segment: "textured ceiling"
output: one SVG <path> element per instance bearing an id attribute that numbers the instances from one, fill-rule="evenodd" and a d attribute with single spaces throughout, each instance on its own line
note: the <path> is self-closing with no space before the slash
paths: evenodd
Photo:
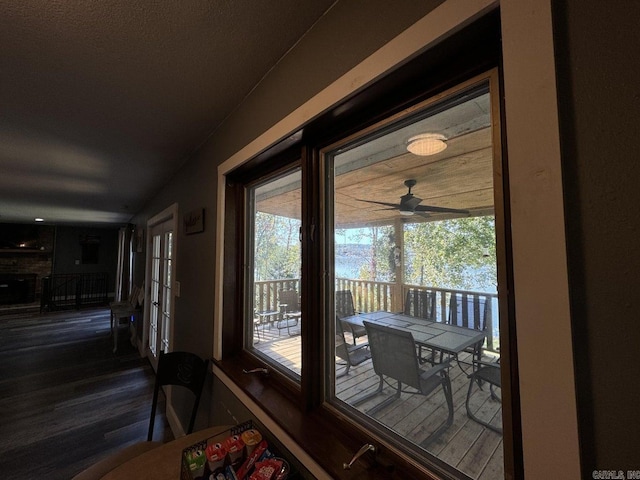
<path id="1" fill-rule="evenodd" d="M 20 2 L 0 0 L 0 222 L 29 222 L 40 216 L 50 223 L 126 223 L 239 104 L 279 60 L 329 8 L 335 0 L 279 0 L 275 2 L 248 0 L 175 1 L 103 0 L 99 2 L 52 0 Z"/>

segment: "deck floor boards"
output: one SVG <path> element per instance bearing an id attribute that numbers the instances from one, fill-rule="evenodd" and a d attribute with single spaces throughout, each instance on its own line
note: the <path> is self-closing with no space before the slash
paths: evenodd
<path id="1" fill-rule="evenodd" d="M 449 373 L 451 379 L 454 408 L 454 423 L 441 435 L 424 447 L 428 452 L 472 478 L 480 480 L 504 479 L 502 436 L 467 417 L 465 404 L 469 383 L 468 375 L 453 361 Z M 417 394 L 403 393 L 400 398 L 375 414 L 374 418 L 403 437 L 418 445 L 424 442 L 435 429 L 446 419 L 448 412 L 442 390 L 437 388 L 430 396 Z M 300 373 L 300 335 L 287 335 L 286 330 L 280 332 L 265 325 L 260 327 L 260 341 L 254 345 L 256 349 L 298 374 Z M 350 368 L 347 375 L 337 379 L 335 392 L 338 399 L 349 404 L 378 388 L 379 380 L 373 370 L 371 361 Z M 492 425 L 501 426 L 501 404 L 490 397 L 488 387 L 481 389 L 474 387 L 469 406 L 479 418 L 490 421 Z M 358 410 L 364 412 L 395 393 L 395 386 L 385 384 L 382 393 L 357 406 Z M 345 368 L 343 361 L 337 358 L 336 371 L 341 374 Z M 357 343 L 366 341 L 364 336 Z M 462 354 L 461 361 L 467 359 Z"/>

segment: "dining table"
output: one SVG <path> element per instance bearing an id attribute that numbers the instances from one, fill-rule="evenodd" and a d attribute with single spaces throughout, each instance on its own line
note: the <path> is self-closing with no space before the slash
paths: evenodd
<path id="1" fill-rule="evenodd" d="M 199 442 L 227 431 L 233 427 L 228 426 L 215 426 L 178 438 L 147 451 L 121 464 L 102 477 L 101 480 L 118 480 L 141 479 L 166 480 L 180 480 L 182 450 Z"/>
<path id="2" fill-rule="evenodd" d="M 364 326 L 364 321 L 395 328 L 411 332 L 415 342 L 418 346 L 427 348 L 457 357 L 459 353 L 472 346 L 484 341 L 486 334 L 481 331 L 444 323 L 406 314 L 383 311 L 367 312 L 339 318 L 341 320 L 355 326 Z"/>

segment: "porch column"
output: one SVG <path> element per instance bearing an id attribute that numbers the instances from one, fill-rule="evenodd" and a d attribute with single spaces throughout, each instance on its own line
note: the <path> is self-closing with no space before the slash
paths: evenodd
<path id="1" fill-rule="evenodd" d="M 404 283 L 404 247 L 403 222 L 401 217 L 397 217 L 394 221 L 394 238 L 395 246 L 400 252 L 399 256 L 395 257 L 400 259 L 395 265 L 395 282 L 392 291 L 392 300 L 391 304 L 393 312 L 399 312 L 403 310 L 403 294 L 402 287 Z"/>

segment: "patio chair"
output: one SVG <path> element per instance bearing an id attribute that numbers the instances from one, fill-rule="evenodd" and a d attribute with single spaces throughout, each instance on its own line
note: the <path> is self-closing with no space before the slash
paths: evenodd
<path id="1" fill-rule="evenodd" d="M 436 292 L 431 290 L 423 290 L 411 289 L 407 291 L 405 300 L 403 314 L 416 317 L 424 318 L 431 321 L 435 321 L 436 317 Z M 421 363 L 427 361 L 433 364 L 435 363 L 435 353 L 431 348 L 429 358 L 423 358 L 423 346 L 419 345 L 418 351 Z"/>
<path id="2" fill-rule="evenodd" d="M 336 315 L 336 355 L 344 361 L 346 362 L 346 368 L 343 372 L 336 376 L 336 378 L 340 378 L 348 374 L 350 367 L 360 365 L 371 358 L 371 353 L 369 349 L 369 344 L 365 343 L 354 345 L 347 343 L 345 339 L 343 327 L 340 319 Z"/>
<path id="3" fill-rule="evenodd" d="M 295 290 L 279 290 L 279 306 L 281 314 L 281 318 L 275 323 L 280 333 L 281 330 L 286 329 L 288 334 L 291 335 L 291 328 L 297 326 L 301 318 L 302 313 L 300 307 L 299 293 Z"/>
<path id="4" fill-rule="evenodd" d="M 450 305 L 448 319 L 447 323 L 458 326 L 485 332 L 487 328 L 487 319 L 490 314 L 490 303 L 486 297 L 475 295 L 452 294 L 450 300 Z M 465 349 L 466 352 L 472 354 L 474 360 L 481 360 L 484 340 Z M 461 362 L 471 365 L 471 362 Z M 457 359 L 459 364 L 461 360 Z"/>
<path id="5" fill-rule="evenodd" d="M 355 310 L 352 292 L 349 290 L 340 290 L 335 292 L 335 300 L 336 314 L 340 319 L 346 317 L 358 314 Z M 341 322 L 343 330 L 351 334 L 353 345 L 356 345 L 358 338 L 366 336 L 366 331 L 364 327 L 353 325 L 346 322 Z"/>
<path id="6" fill-rule="evenodd" d="M 367 411 L 367 414 L 372 415 L 400 398 L 401 393 L 416 393 L 427 396 L 434 392 L 438 387 L 442 388 L 448 411 L 448 416 L 421 445 L 425 446 L 443 432 L 452 424 L 454 411 L 451 386 L 448 370 L 451 364 L 448 360 L 435 366 L 424 368 L 420 365 L 413 335 L 408 331 L 364 321 L 365 326 L 368 336 L 374 370 L 379 377 L 379 385 L 375 391 L 356 401 L 354 405 L 360 404 L 376 395 L 382 393 L 386 377 L 395 380 L 397 384 L 395 394 Z M 403 384 L 412 389 L 403 389 Z"/>
<path id="7" fill-rule="evenodd" d="M 423 318 L 433 321 L 435 321 L 436 313 L 436 292 L 431 290 L 418 290 L 412 289 L 407 291 L 403 314 Z"/>
<path id="8" fill-rule="evenodd" d="M 495 362 L 485 362 L 474 360 L 474 367 L 469 377 L 470 381 L 465 404 L 468 417 L 480 424 L 502 435 L 502 429 L 487 422 L 479 418 L 472 413 L 470 406 L 470 400 L 474 384 L 478 384 L 480 388 L 483 383 L 489 384 L 490 388 L 490 397 L 497 401 L 501 401 L 501 398 L 495 393 L 495 388 L 501 388 L 501 375 L 499 361 Z"/>

